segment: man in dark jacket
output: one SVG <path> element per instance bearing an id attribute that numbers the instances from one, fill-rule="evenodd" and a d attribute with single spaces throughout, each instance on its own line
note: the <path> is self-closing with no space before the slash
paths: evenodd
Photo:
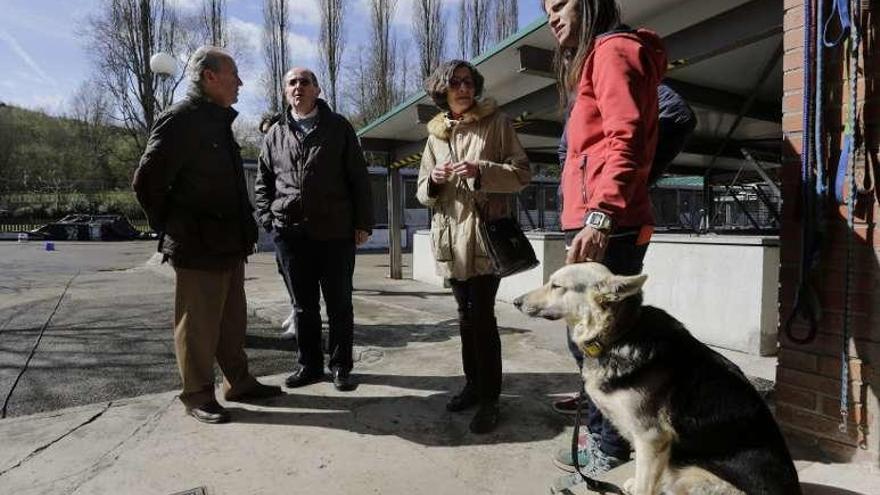
<path id="1" fill-rule="evenodd" d="M 232 135 L 231 125 L 237 114 L 230 106 L 237 101 L 238 89 L 242 84 L 233 58 L 220 48 L 203 47 L 194 52 L 188 70 L 191 88 L 187 97 L 160 116 L 154 125 L 144 154 L 134 176 L 133 187 L 153 229 L 160 233 L 159 250 L 174 268 L 176 275 L 175 306 L 175 349 L 183 386 L 180 398 L 190 415 L 205 423 L 229 422 L 229 412 L 217 403 L 214 393 L 214 359 L 224 374 L 224 397 L 232 401 L 246 401 L 279 395 L 281 388 L 259 384 L 249 372 L 244 347 L 247 319 L 244 285 L 244 264 L 257 238 L 256 225 L 246 189 L 239 147 Z"/>
<path id="2" fill-rule="evenodd" d="M 288 387 L 298 387 L 321 381 L 324 376 L 324 358 L 321 345 L 321 324 L 319 290 L 324 294 L 329 320 L 329 365 L 336 388 L 345 391 L 354 387 L 351 377 L 353 334 L 352 281 L 355 262 L 355 249 L 369 238 L 373 223 L 372 201 L 366 162 L 352 126 L 345 118 L 333 112 L 319 96 L 320 90 L 316 76 L 309 69 L 293 68 L 285 76 L 285 98 L 289 105 L 279 122 L 275 123 L 266 134 L 260 156 L 256 184 L 256 200 L 260 222 L 267 231 L 273 231 L 278 256 L 293 294 L 300 368 L 285 381 Z"/>

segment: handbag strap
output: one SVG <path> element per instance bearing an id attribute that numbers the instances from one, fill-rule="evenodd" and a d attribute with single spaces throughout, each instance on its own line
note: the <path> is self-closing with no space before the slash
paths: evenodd
<path id="1" fill-rule="evenodd" d="M 483 210 L 483 208 L 477 200 L 476 192 L 468 183 L 466 179 L 460 179 L 458 183 L 462 184 L 461 188 L 467 192 L 472 204 L 473 208 L 476 213 L 477 217 L 481 220 L 489 217 Z M 457 162 L 458 160 L 452 144 L 452 132 L 450 132 L 447 142 L 451 162 Z"/>

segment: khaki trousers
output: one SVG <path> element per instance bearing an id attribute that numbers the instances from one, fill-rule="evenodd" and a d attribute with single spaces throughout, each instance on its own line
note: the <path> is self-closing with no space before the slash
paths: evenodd
<path id="1" fill-rule="evenodd" d="M 224 376 L 223 391 L 226 398 L 238 396 L 252 389 L 257 383 L 248 370 L 248 363 L 244 348 L 247 323 L 246 300 L 244 289 L 244 261 L 229 269 L 214 271 L 190 269 L 176 267 L 175 320 L 174 336 L 177 361 L 183 385 L 180 400 L 189 408 L 201 406 L 215 399 L 214 390 L 214 365 L 215 358 Z"/>

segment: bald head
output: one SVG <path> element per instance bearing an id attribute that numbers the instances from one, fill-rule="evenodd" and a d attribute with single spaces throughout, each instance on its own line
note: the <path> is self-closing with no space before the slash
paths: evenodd
<path id="1" fill-rule="evenodd" d="M 317 99 L 320 94 L 320 88 L 314 72 L 306 68 L 296 67 L 289 70 L 284 77 L 284 92 L 286 100 L 294 109 L 297 114 L 304 115 L 309 113 L 314 109 Z"/>

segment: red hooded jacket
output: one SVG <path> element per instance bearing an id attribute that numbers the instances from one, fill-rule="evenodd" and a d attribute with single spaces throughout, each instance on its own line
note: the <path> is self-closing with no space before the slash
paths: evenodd
<path id="1" fill-rule="evenodd" d="M 561 222 L 563 230 L 583 228 L 588 211 L 599 210 L 611 216 L 615 228 L 653 225 L 653 215 L 648 189 L 648 179 L 657 143 L 658 115 L 657 88 L 665 72 L 667 60 L 661 39 L 653 31 L 641 30 L 614 32 L 596 38 L 594 49 L 588 56 L 576 90 L 575 99 L 567 124 L 568 148 L 561 181 L 564 201 Z"/>

